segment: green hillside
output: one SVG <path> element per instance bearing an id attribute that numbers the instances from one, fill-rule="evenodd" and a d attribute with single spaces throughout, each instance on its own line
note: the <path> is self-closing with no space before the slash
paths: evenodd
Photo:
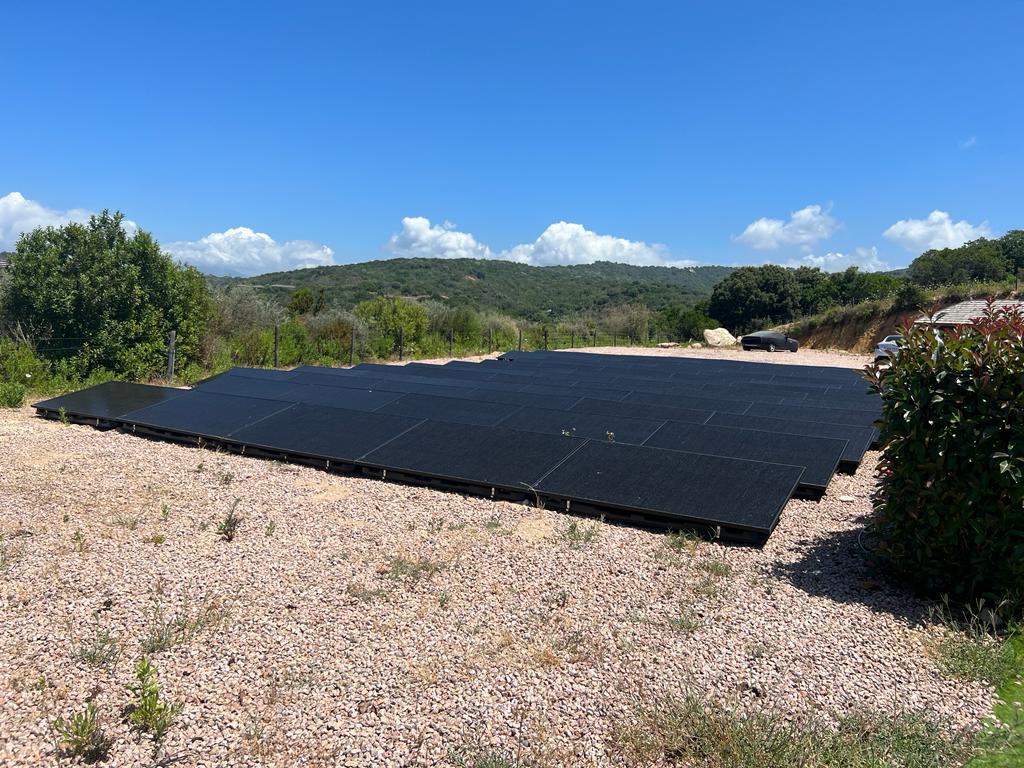
<path id="1" fill-rule="evenodd" d="M 434 299 L 453 306 L 467 306 L 535 320 L 561 318 L 577 312 L 626 303 L 642 303 L 656 311 L 671 305 L 692 304 L 709 296 L 713 287 L 733 269 L 726 267 L 675 268 L 654 266 L 642 267 L 605 262 L 572 266 L 536 267 L 496 260 L 446 259 L 421 258 L 384 260 L 267 274 L 251 278 L 209 278 L 214 286 L 245 284 L 255 286 L 277 301 L 284 302 L 299 287 L 324 288 L 328 305 L 348 308 L 364 300 L 385 294 Z"/>

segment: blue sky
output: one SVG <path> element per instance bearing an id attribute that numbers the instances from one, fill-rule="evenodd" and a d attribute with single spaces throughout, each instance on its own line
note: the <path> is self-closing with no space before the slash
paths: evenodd
<path id="1" fill-rule="evenodd" d="M 120 209 L 175 254 L 213 272 L 251 273 L 303 264 L 358 261 L 395 255 L 473 255 L 545 264 L 607 259 L 647 263 L 816 263 L 835 270 L 851 262 L 870 268 L 903 266 L 922 249 L 1024 226 L 1024 47 L 1020 43 L 1024 3 L 539 3 L 21 3 L 4 7 L 5 108 L 0 119 L 0 248 L 9 247 L 23 228 L 80 217 L 103 208 Z"/>

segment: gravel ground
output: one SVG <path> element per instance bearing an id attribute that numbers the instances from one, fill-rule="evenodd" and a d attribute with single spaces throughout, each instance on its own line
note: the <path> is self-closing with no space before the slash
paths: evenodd
<path id="1" fill-rule="evenodd" d="M 185 706 L 164 747 L 182 766 L 449 766 L 453 751 L 470 744 L 525 752 L 547 766 L 620 765 L 609 735 L 639 703 L 691 689 L 739 707 L 770 709 L 787 718 L 863 709 L 930 711 L 957 726 L 976 726 L 992 707 L 990 690 L 941 677 L 927 650 L 939 630 L 928 624 L 925 604 L 871 577 L 857 538 L 869 509 L 876 455 L 870 454 L 856 476 L 838 476 L 821 502 L 791 501 L 768 545 L 759 550 L 692 542 L 675 548 L 667 537 L 512 504 L 357 478 L 40 420 L 26 409 L 0 412 L 0 532 L 4 533 L 0 597 L 0 765 L 36 766 L 56 763 L 52 720 L 94 701 L 114 741 L 109 766 L 150 765 L 152 749 L 122 722 L 133 665 L 156 624 L 187 617 L 195 631 L 152 656 L 165 694 Z M 119 654 L 107 667 L 87 663 L 80 656 L 103 630 L 117 638 Z M 237 498 L 241 524 L 231 543 L 218 537 L 217 526 Z M 825 364 L 825 354 L 800 354 L 759 358 Z M 754 357 L 708 350 L 666 350 L 670 354 Z M 847 366 L 862 359 L 841 355 Z"/>

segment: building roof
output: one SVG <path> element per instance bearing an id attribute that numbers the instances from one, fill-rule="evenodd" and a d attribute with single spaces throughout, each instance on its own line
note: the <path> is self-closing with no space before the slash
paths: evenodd
<path id="1" fill-rule="evenodd" d="M 968 300 L 940 310 L 933 316 L 924 315 L 916 320 L 914 324 L 929 324 L 941 326 L 948 326 L 972 324 L 974 319 L 983 316 L 987 305 L 987 300 Z M 998 300 L 993 303 L 996 308 L 1010 308 L 1015 307 L 1024 311 L 1024 301 Z"/>
<path id="2" fill-rule="evenodd" d="M 4 255 L 0 255 L 0 268 L 5 268 L 9 266 L 9 262 L 8 258 Z"/>

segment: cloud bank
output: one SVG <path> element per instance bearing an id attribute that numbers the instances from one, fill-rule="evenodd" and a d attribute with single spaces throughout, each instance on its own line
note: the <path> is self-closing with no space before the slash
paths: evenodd
<path id="1" fill-rule="evenodd" d="M 665 246 L 620 238 L 591 231 L 579 224 L 562 221 L 549 225 L 535 241 L 517 245 L 505 250 L 495 251 L 469 233 L 460 231 L 449 221 L 435 226 L 425 217 L 404 217 L 402 221 L 402 230 L 391 237 L 384 247 L 392 256 L 403 257 L 502 259 L 537 266 L 587 264 L 599 261 L 607 261 L 637 265 L 692 266 L 697 262 L 673 259 Z"/>
<path id="2" fill-rule="evenodd" d="M 195 266 L 202 271 L 210 274 L 226 276 L 241 276 L 303 268 L 330 265 L 334 263 L 334 252 L 329 246 L 306 240 L 295 240 L 279 243 L 267 234 L 245 227 L 235 227 L 219 233 L 212 233 L 196 241 L 177 241 L 164 244 L 162 248 L 176 259 Z"/>
<path id="3" fill-rule="evenodd" d="M 814 203 L 792 213 L 788 221 L 763 217 L 749 224 L 741 234 L 733 239 L 757 250 L 774 250 L 784 246 L 812 246 L 821 241 L 829 238 L 840 227 L 839 222 L 830 215 L 830 210 Z"/>
<path id="4" fill-rule="evenodd" d="M 62 211 L 48 208 L 36 201 L 25 198 L 21 193 L 14 191 L 0 198 L 0 250 L 12 250 L 20 235 L 39 227 L 62 226 L 70 222 L 86 223 L 93 212 L 83 209 L 71 209 Z"/>
<path id="5" fill-rule="evenodd" d="M 971 240 L 989 236 L 991 232 L 986 221 L 976 226 L 964 220 L 954 222 L 947 211 L 933 210 L 926 219 L 901 219 L 884 231 L 883 237 L 899 244 L 909 251 L 919 253 L 926 250 L 957 247 Z"/>
<path id="6" fill-rule="evenodd" d="M 826 272 L 837 272 L 844 271 L 851 266 L 856 267 L 863 272 L 887 271 L 891 267 L 880 258 L 876 247 L 859 247 L 848 253 L 836 252 L 828 252 L 822 255 L 808 254 L 797 260 L 790 260 L 785 266 L 798 267 L 802 266 L 816 267 Z"/>

